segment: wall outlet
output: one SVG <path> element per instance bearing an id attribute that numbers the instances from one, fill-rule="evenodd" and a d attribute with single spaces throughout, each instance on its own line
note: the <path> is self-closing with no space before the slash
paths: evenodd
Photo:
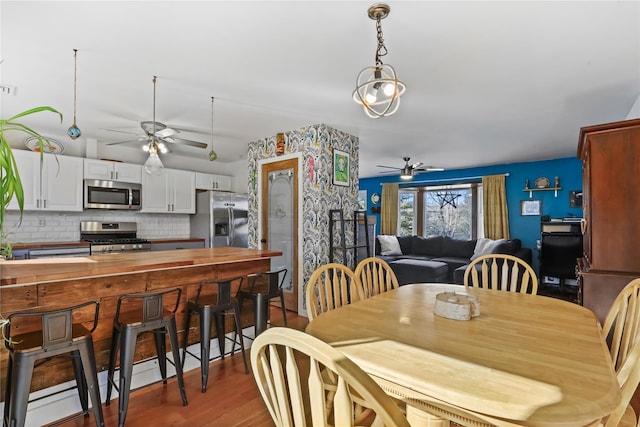
<path id="1" fill-rule="evenodd" d="M 17 87 L 16 86 L 2 83 L 0 83 L 0 93 L 8 94 L 16 96 Z"/>
<path id="2" fill-rule="evenodd" d="M 45 225 L 45 218 L 43 217 L 38 217 L 37 220 L 38 227 L 44 227 Z"/>

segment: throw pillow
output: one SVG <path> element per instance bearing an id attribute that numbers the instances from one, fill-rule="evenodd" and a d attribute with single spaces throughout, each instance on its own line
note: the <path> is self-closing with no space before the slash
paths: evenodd
<path id="1" fill-rule="evenodd" d="M 477 239 L 475 248 L 473 256 L 469 259 L 472 261 L 480 256 L 484 255 L 491 254 L 495 247 L 505 242 L 505 239 L 496 240 L 484 238 Z"/>
<path id="2" fill-rule="evenodd" d="M 380 254 L 383 255 L 403 255 L 397 238 L 395 235 L 378 235 L 378 241 L 379 239 L 381 249 Z"/>

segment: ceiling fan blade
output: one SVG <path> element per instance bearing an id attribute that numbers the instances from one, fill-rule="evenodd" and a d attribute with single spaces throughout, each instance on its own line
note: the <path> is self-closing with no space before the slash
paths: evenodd
<path id="1" fill-rule="evenodd" d="M 167 137 L 169 138 L 161 138 L 163 141 L 169 143 L 186 145 L 199 148 L 207 148 L 208 144 L 196 141 L 195 141 L 179 138 Z"/>
<path id="2" fill-rule="evenodd" d="M 121 131 L 122 130 L 108 129 L 102 129 L 111 132 L 121 133 L 135 135 L 139 135 L 139 132 Z"/>
<path id="3" fill-rule="evenodd" d="M 127 140 L 115 142 L 107 143 L 104 145 L 114 145 L 127 143 L 138 142 L 146 141 L 148 139 L 145 137 L 139 137 L 141 138 L 131 140 Z"/>
<path id="4" fill-rule="evenodd" d="M 423 162 L 418 162 L 411 165 L 412 170 L 413 169 L 416 169 L 421 168 L 419 167 L 423 165 Z"/>
<path id="5" fill-rule="evenodd" d="M 397 170 L 401 170 L 403 168 L 394 167 L 383 165 L 376 165 L 376 167 L 388 168 Z"/>
<path id="6" fill-rule="evenodd" d="M 157 137 L 162 138 L 170 137 L 178 133 L 179 133 L 179 131 L 171 128 L 165 128 L 160 130 L 155 133 Z"/>

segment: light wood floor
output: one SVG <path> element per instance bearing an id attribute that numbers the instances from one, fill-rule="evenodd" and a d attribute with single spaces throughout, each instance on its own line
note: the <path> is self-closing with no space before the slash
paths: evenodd
<path id="1" fill-rule="evenodd" d="M 240 426 L 274 426 L 273 422 L 259 393 L 252 374 L 245 375 L 243 361 L 238 353 L 231 357 L 212 362 L 210 366 L 207 393 L 201 393 L 200 369 L 195 369 L 185 373 L 184 377 L 188 406 L 183 406 L 175 377 L 170 379 L 167 385 L 159 383 L 142 388 L 131 393 L 126 420 L 126 426 L 152 426 L 156 427 L 175 426 L 188 426 L 192 427 L 209 426 L 223 427 Z M 118 401 L 114 398 L 109 406 L 103 405 L 103 412 L 106 427 L 118 425 Z M 307 318 L 298 316 L 291 312 L 287 312 L 288 327 L 304 330 L 308 322 Z M 78 418 L 59 425 L 66 427 L 96 426 L 92 415 L 86 418 Z M 271 315 L 272 324 L 283 326 L 282 315 L 279 308 L 272 310 Z"/>

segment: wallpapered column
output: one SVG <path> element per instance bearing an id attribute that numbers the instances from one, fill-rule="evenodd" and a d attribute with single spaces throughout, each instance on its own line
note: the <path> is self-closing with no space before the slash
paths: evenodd
<path id="1" fill-rule="evenodd" d="M 329 209 L 343 209 L 346 218 L 351 218 L 354 210 L 358 209 L 357 197 L 359 185 L 358 174 L 359 141 L 356 137 L 323 124 L 318 124 L 285 133 L 285 146 L 283 154 L 302 153 L 303 160 L 300 166 L 302 172 L 303 200 L 299 202 L 302 210 L 302 262 L 304 290 L 307 282 L 312 273 L 318 266 L 328 263 L 329 257 Z M 276 135 L 268 138 L 249 143 L 248 154 L 249 180 L 249 211 L 248 215 L 249 247 L 258 248 L 258 235 L 259 221 L 258 204 L 260 195 L 258 185 L 258 161 L 269 158 L 277 158 Z M 333 148 L 349 154 L 349 186 L 333 186 Z"/>

